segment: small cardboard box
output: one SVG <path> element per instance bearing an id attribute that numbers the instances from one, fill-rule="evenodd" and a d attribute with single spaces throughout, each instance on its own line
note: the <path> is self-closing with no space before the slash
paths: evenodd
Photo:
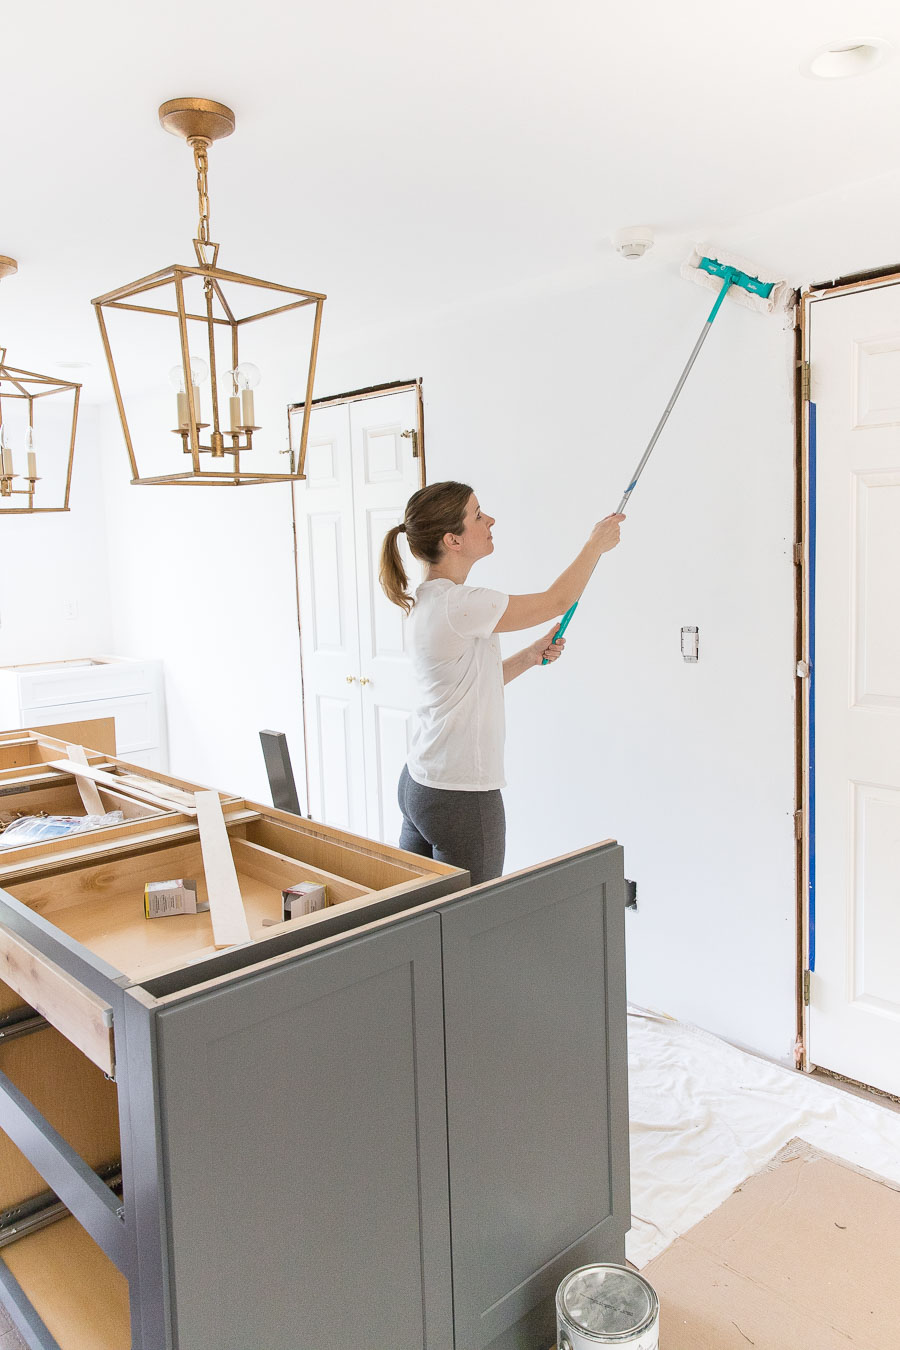
<path id="1" fill-rule="evenodd" d="M 327 906 L 327 890 L 323 884 L 311 882 L 301 882 L 282 891 L 283 905 L 283 920 L 287 920 L 318 911 Z"/>
<path id="2" fill-rule="evenodd" d="M 202 912 L 210 910 L 208 902 L 197 902 L 197 881 L 185 879 L 146 883 L 144 889 L 144 912 L 147 919 Z"/>

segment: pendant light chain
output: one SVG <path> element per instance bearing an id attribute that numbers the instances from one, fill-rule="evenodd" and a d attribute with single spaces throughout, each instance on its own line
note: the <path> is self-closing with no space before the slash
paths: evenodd
<path id="1" fill-rule="evenodd" d="M 197 173 L 197 184 L 199 207 L 198 239 L 203 244 L 210 244 L 210 208 L 208 190 L 208 157 L 207 153 L 209 142 L 200 138 L 196 138 L 191 141 L 194 154 L 194 160 Z"/>

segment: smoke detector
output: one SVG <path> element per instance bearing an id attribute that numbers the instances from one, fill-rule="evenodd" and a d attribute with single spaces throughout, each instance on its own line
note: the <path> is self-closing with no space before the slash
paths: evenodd
<path id="1" fill-rule="evenodd" d="M 611 237 L 611 242 L 618 253 L 628 259 L 636 259 L 641 257 L 653 246 L 654 238 L 652 228 L 645 226 L 637 226 L 618 229 Z"/>

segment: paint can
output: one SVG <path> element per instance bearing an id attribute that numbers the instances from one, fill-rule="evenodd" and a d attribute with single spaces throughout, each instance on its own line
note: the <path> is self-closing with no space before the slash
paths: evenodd
<path id="1" fill-rule="evenodd" d="M 561 1283 L 556 1293 L 557 1335 L 557 1350 L 596 1350 L 600 1347 L 615 1347 L 620 1350 L 659 1350 L 659 1303 L 654 1289 L 642 1276 L 622 1265 L 610 1263 L 584 1266 L 570 1273 Z"/>

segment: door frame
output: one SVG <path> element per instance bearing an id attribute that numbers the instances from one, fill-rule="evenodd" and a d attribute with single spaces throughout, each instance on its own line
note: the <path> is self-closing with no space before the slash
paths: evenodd
<path id="1" fill-rule="evenodd" d="M 409 391 L 416 393 L 416 443 L 412 452 L 419 460 L 419 486 L 424 487 L 427 481 L 425 451 L 423 383 L 422 376 L 413 379 L 388 382 L 333 395 L 327 395 L 311 400 L 311 409 L 357 402 Z M 310 787 L 308 735 L 303 656 L 303 619 L 301 602 L 296 500 L 294 484 L 291 488 L 291 523 L 293 542 L 294 587 L 299 651 L 301 707 L 302 715 L 305 795 L 306 814 L 310 818 Z M 305 400 L 287 404 L 288 443 L 291 448 L 291 459 L 293 463 L 292 415 L 304 409 Z"/>
<path id="2" fill-rule="evenodd" d="M 810 980 L 815 971 L 815 708 L 816 454 L 816 406 L 810 397 L 810 331 L 812 305 L 838 296 L 900 283 L 900 267 L 896 265 L 852 274 L 804 288 L 795 309 L 796 359 L 795 405 L 796 433 L 796 530 L 794 552 L 796 579 L 796 647 L 797 807 L 795 816 L 797 845 L 797 970 L 796 987 L 797 1029 L 795 1060 L 797 1068 L 808 1074 L 819 1069 L 809 1054 Z M 830 1070 L 820 1070 L 844 1081 L 852 1081 Z"/>

